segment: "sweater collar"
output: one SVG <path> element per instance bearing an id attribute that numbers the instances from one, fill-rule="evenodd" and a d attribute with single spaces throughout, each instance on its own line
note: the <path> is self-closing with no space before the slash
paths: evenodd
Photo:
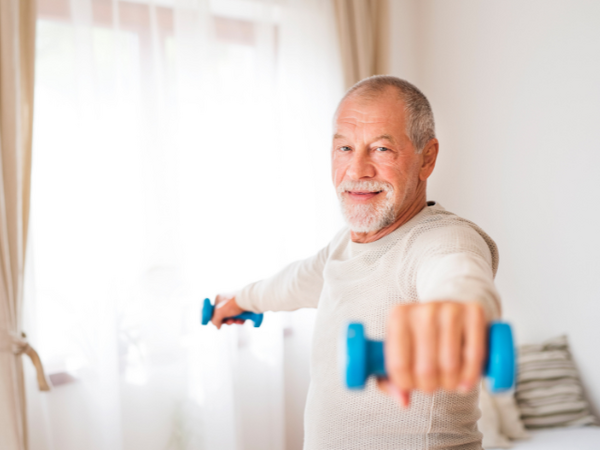
<path id="1" fill-rule="evenodd" d="M 443 210 L 443 207 L 438 203 L 434 201 L 427 201 L 426 206 L 407 222 L 389 234 L 376 241 L 367 243 L 361 243 L 353 242 L 350 238 L 349 245 L 350 253 L 354 256 L 366 251 L 374 250 L 385 246 L 392 242 L 396 241 L 410 229 L 420 222 L 423 218 L 428 216 L 435 211 Z"/>

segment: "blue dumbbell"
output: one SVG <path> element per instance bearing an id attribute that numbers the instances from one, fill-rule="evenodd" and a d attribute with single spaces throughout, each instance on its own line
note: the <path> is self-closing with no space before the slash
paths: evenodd
<path id="1" fill-rule="evenodd" d="M 233 317 L 227 318 L 223 320 L 231 319 L 235 319 L 250 320 L 254 322 L 254 327 L 258 327 L 262 324 L 263 318 L 263 314 L 261 313 L 259 314 L 246 311 L 242 313 Z M 202 325 L 207 325 L 211 321 L 214 311 L 215 306 L 211 303 L 210 299 L 206 298 L 203 305 L 201 321 Z"/>
<path id="2" fill-rule="evenodd" d="M 369 376 L 387 377 L 384 360 L 384 342 L 366 339 L 363 324 L 359 323 L 349 323 L 345 337 L 346 351 L 345 379 L 348 389 L 363 389 Z M 515 379 L 515 354 L 513 337 L 510 325 L 502 322 L 493 322 L 489 328 L 488 351 L 488 358 L 484 370 L 484 374 L 488 379 L 488 388 L 493 393 L 505 392 L 513 387 Z"/>

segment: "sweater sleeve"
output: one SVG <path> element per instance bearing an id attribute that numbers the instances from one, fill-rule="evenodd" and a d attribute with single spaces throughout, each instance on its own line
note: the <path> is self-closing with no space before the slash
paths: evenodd
<path id="1" fill-rule="evenodd" d="M 290 311 L 306 307 L 316 308 L 318 303 L 323 285 L 323 271 L 328 255 L 329 247 L 325 247 L 315 255 L 304 260 L 297 261 L 287 266 L 283 270 L 271 277 L 248 285 L 236 293 L 236 301 L 241 308 L 254 312 L 277 311 Z"/>
<path id="2" fill-rule="evenodd" d="M 484 309 L 487 320 L 494 320 L 500 317 L 501 311 L 499 294 L 494 284 L 494 277 L 491 252 L 486 242 L 475 230 L 464 227 L 449 227 L 450 229 L 437 230 L 431 233 L 425 233 L 419 240 L 423 257 L 419 261 L 416 284 L 418 296 L 421 301 L 438 301 L 445 300 L 480 303 Z"/>

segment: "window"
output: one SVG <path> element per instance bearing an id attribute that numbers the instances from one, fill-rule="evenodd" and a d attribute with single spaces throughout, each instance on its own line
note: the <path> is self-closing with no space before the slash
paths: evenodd
<path id="1" fill-rule="evenodd" d="M 202 298 L 266 277 L 293 260 L 310 255 L 325 245 L 339 224 L 333 190 L 329 185 L 329 125 L 342 86 L 330 13 L 323 2 L 300 2 L 293 8 L 285 3 L 254 1 L 193 1 L 40 0 L 38 22 L 31 227 L 28 303 L 36 306 L 27 320 L 35 322 L 35 341 L 56 389 L 48 395 L 31 394 L 32 429 L 53 431 L 32 436 L 32 449 L 235 449 L 242 440 L 264 450 L 281 448 L 284 430 L 282 315 L 271 315 L 260 330 L 243 327 L 220 331 L 198 325 Z"/>

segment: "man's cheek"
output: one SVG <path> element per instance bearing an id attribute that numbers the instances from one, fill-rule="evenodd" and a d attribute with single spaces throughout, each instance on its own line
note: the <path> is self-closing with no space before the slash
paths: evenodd
<path id="1" fill-rule="evenodd" d="M 344 171 L 340 166 L 339 164 L 335 164 L 335 161 L 332 165 L 332 180 L 335 188 L 342 182 Z"/>

